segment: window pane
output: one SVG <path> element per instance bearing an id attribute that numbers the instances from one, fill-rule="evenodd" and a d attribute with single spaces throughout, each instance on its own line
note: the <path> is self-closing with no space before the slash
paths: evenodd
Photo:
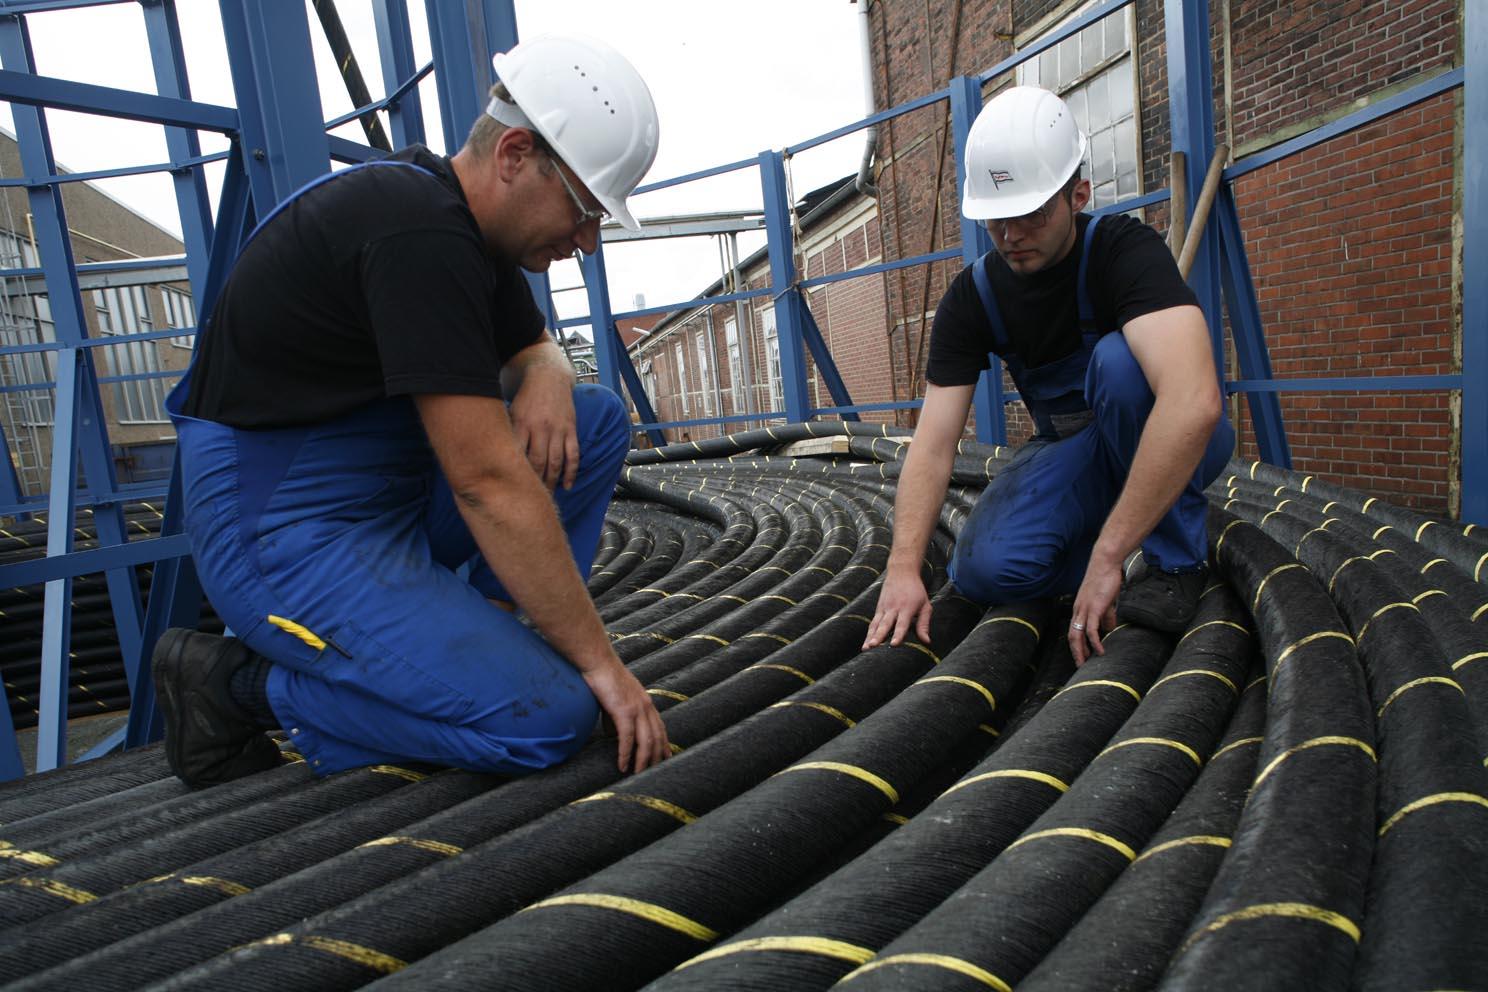
<path id="1" fill-rule="evenodd" d="M 1099 183 L 1111 180 L 1116 174 L 1113 134 L 1109 129 L 1095 133 L 1091 138 L 1092 170 L 1092 181 Z"/>
<path id="2" fill-rule="evenodd" d="M 1087 71 L 1093 68 L 1101 62 L 1103 57 L 1102 50 L 1103 28 L 1098 24 L 1086 28 L 1080 32 L 1079 36 L 1081 44 L 1081 71 Z"/>
<path id="3" fill-rule="evenodd" d="M 1070 107 L 1078 127 L 1085 133 L 1089 133 L 1088 113 L 1087 108 L 1088 101 L 1085 88 L 1082 87 L 1065 95 L 1066 102 Z"/>
<path id="4" fill-rule="evenodd" d="M 1080 69 L 1079 60 L 1079 38 L 1075 36 L 1064 40 L 1059 45 L 1059 84 L 1056 90 L 1062 89 L 1077 77 Z"/>
<path id="5" fill-rule="evenodd" d="M 1105 74 L 1109 79 L 1109 98 L 1112 119 L 1118 120 L 1133 114 L 1134 90 L 1132 75 L 1133 60 L 1127 57 Z"/>
<path id="6" fill-rule="evenodd" d="M 1138 167 L 1136 150 L 1137 144 L 1135 118 L 1128 117 L 1115 126 L 1115 170 L 1116 174 L 1127 173 L 1135 173 Z"/>
<path id="7" fill-rule="evenodd" d="M 1058 72 L 1058 59 L 1057 48 L 1048 50 L 1041 54 L 1040 61 L 1039 84 L 1047 89 L 1057 91 L 1059 87 Z"/>
<path id="8" fill-rule="evenodd" d="M 1105 37 L 1105 55 L 1109 57 L 1127 50 L 1126 27 L 1128 12 L 1124 10 L 1107 17 L 1103 20 L 1102 25 Z"/>
<path id="9" fill-rule="evenodd" d="M 1091 131 L 1098 131 L 1109 126 L 1111 120 L 1108 93 L 1108 75 L 1102 74 L 1090 81 L 1086 88 L 1088 100 L 1088 109 Z"/>

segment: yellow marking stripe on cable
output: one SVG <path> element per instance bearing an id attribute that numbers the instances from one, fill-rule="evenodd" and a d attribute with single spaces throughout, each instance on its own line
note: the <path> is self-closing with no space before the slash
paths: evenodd
<path id="1" fill-rule="evenodd" d="M 833 771 L 850 776 L 866 783 L 879 790 L 895 804 L 899 802 L 899 795 L 892 785 L 882 778 L 860 767 L 838 762 L 817 761 L 803 763 L 789 767 L 778 774 L 804 770 L 818 770 Z"/>
<path id="2" fill-rule="evenodd" d="M 60 864 L 60 860 L 38 851 L 23 850 L 6 841 L 0 841 L 0 858 L 13 860 L 39 867 L 50 867 Z"/>
<path id="3" fill-rule="evenodd" d="M 1343 632 L 1333 631 L 1322 631 L 1304 636 L 1282 651 L 1273 666 L 1273 671 L 1279 668 L 1280 664 L 1296 650 L 1308 644 L 1322 639 L 1335 638 L 1347 641 L 1351 646 L 1355 643 L 1353 638 Z"/>
<path id="4" fill-rule="evenodd" d="M 270 614 L 266 618 L 270 624 L 296 637 L 306 644 L 318 650 L 324 650 L 327 645 L 324 641 L 306 628 L 298 623 L 279 616 Z"/>
<path id="5" fill-rule="evenodd" d="M 677 805 L 659 798 L 641 794 L 607 791 L 593 794 L 574 801 L 572 805 L 611 799 L 634 803 L 665 814 L 672 817 L 685 825 L 696 821 L 698 817 Z"/>
<path id="6" fill-rule="evenodd" d="M 1449 564 L 1445 559 L 1439 558 L 1434 558 L 1427 562 L 1420 570 L 1421 574 L 1424 574 L 1431 566 L 1438 564 Z"/>
<path id="7" fill-rule="evenodd" d="M 1365 502 L 1361 508 L 1360 513 L 1366 515 L 1370 506 L 1373 503 L 1377 501 L 1378 497 L 1370 497 Z"/>
<path id="8" fill-rule="evenodd" d="M 856 977 L 878 968 L 890 965 L 915 964 L 942 968 L 973 979 L 1000 992 L 1012 992 L 1012 987 L 995 975 L 965 960 L 946 955 L 926 953 L 897 954 L 871 961 L 845 976 L 839 981 L 844 983 Z"/>
<path id="9" fill-rule="evenodd" d="M 1393 530 L 1392 526 L 1386 525 L 1379 528 L 1371 534 L 1371 539 L 1377 541 L 1380 535 L 1386 531 Z"/>
<path id="10" fill-rule="evenodd" d="M 702 634 L 692 634 L 682 639 L 702 639 L 711 641 L 723 646 L 728 646 L 730 642 L 721 638 L 712 635 Z"/>
<path id="11" fill-rule="evenodd" d="M 979 627 L 995 623 L 1005 622 L 1018 624 L 1026 628 L 1033 633 L 1036 639 L 1040 638 L 1040 633 L 1038 629 L 1034 624 L 1023 618 L 1012 616 L 999 616 L 982 621 L 975 626 Z"/>
<path id="12" fill-rule="evenodd" d="M 1326 503 L 1322 511 L 1324 515 L 1328 514 L 1332 507 L 1337 505 L 1337 501 L 1330 501 Z"/>
<path id="13" fill-rule="evenodd" d="M 677 966 L 678 971 L 704 961 L 737 953 L 779 951 L 811 954 L 861 965 L 872 959 L 875 954 L 873 950 L 844 942 L 825 938 L 802 936 L 768 936 L 730 943 L 711 949 L 688 960 Z"/>
<path id="14" fill-rule="evenodd" d="M 281 933 L 246 945 L 252 947 L 287 946 L 297 944 L 342 958 L 384 974 L 390 974 L 407 967 L 407 963 L 397 958 L 355 943 L 313 935 L 296 935 L 289 933 Z"/>
<path id="15" fill-rule="evenodd" d="M 781 664 L 771 663 L 757 663 L 745 669 L 745 671 L 756 669 L 765 669 L 782 671 L 797 677 L 802 680 L 805 684 L 810 685 L 816 683 L 814 679 L 802 671 L 793 667 Z"/>
<path id="16" fill-rule="evenodd" d="M 834 570 L 818 565 L 805 565 L 802 571 L 816 570 L 821 571 L 830 576 L 837 574 Z"/>
<path id="17" fill-rule="evenodd" d="M 934 664 L 939 665 L 941 660 L 936 654 L 927 647 L 916 642 L 910 641 L 906 641 L 900 646 L 917 650 L 928 656 Z"/>
<path id="18" fill-rule="evenodd" d="M 1249 478 L 1253 481 L 1255 478 L 1255 472 L 1257 468 L 1261 463 L 1258 461 L 1253 461 L 1250 466 L 1249 473 Z"/>
<path id="19" fill-rule="evenodd" d="M 901 814 L 887 812 L 882 815 L 882 819 L 900 826 L 905 825 L 910 822 L 908 817 Z"/>
<path id="20" fill-rule="evenodd" d="M 977 729 L 994 737 L 1000 737 L 1000 733 L 997 728 L 989 724 L 979 724 Z"/>
<path id="21" fill-rule="evenodd" d="M 849 605 L 851 601 L 845 596 L 835 593 L 823 591 L 819 591 L 812 594 L 813 597 L 818 596 L 824 596 L 840 600 L 845 605 Z"/>
<path id="22" fill-rule="evenodd" d="M 49 879 L 40 879 L 23 876 L 13 880 L 13 884 L 38 890 L 73 903 L 80 905 L 96 901 L 98 897 L 90 892 Z"/>
<path id="23" fill-rule="evenodd" d="M 1202 759 L 1192 748 L 1176 740 L 1154 737 L 1136 737 L 1110 745 L 1097 755 L 1097 758 L 1123 747 L 1141 744 L 1164 746 L 1177 750 L 1189 757 L 1196 765 L 1202 767 Z"/>
<path id="24" fill-rule="evenodd" d="M 1195 626 L 1188 630 L 1178 642 L 1180 644 L 1190 636 L 1207 627 L 1218 625 L 1232 628 L 1247 636 L 1251 636 L 1251 631 L 1242 625 L 1228 620 L 1220 620 L 1209 621 Z M 1211 672 L 1206 674 L 1215 674 Z"/>
<path id="25" fill-rule="evenodd" d="M 1180 953 L 1206 935 L 1222 928 L 1230 923 L 1272 917 L 1283 917 L 1316 921 L 1329 925 L 1345 933 L 1357 944 L 1360 939 L 1359 927 L 1342 914 L 1303 903 L 1272 903 L 1256 905 L 1221 916 L 1186 941 Z"/>
<path id="26" fill-rule="evenodd" d="M 1227 752 L 1237 749 L 1241 747 L 1261 743 L 1264 738 L 1257 736 L 1237 740 L 1221 748 L 1213 753 L 1210 758 L 1211 762 Z"/>
<path id="27" fill-rule="evenodd" d="M 1232 842 L 1230 838 L 1213 835 L 1192 835 L 1162 843 L 1148 849 L 1139 855 L 1133 863 L 1138 863 L 1159 853 L 1176 848 L 1197 845 L 1206 845 L 1227 848 L 1231 847 Z"/>
<path id="28" fill-rule="evenodd" d="M 829 620 L 844 619 L 851 619 L 860 621 L 871 625 L 871 618 L 856 614 L 844 614 L 838 613 L 829 618 Z"/>
<path id="29" fill-rule="evenodd" d="M 1216 543 L 1215 552 L 1217 556 L 1223 545 L 1225 539 L 1231 529 L 1245 522 L 1237 518 L 1226 525 Z"/>
<path id="30" fill-rule="evenodd" d="M 1455 671 L 1472 661 L 1488 658 L 1488 651 L 1471 653 L 1452 663 L 1451 670 Z"/>
<path id="31" fill-rule="evenodd" d="M 619 911 L 662 926 L 698 940 L 711 942 L 719 936 L 717 932 L 662 906 L 626 897 L 597 893 L 582 893 L 554 897 L 540 901 L 524 908 L 522 912 L 561 906 L 582 906 Z"/>
<path id="32" fill-rule="evenodd" d="M 636 632 L 622 635 L 618 640 L 623 640 L 638 637 L 648 637 L 656 639 L 668 644 L 674 643 L 673 639 L 655 632 Z"/>
<path id="33" fill-rule="evenodd" d="M 1344 736 L 1328 735 L 1312 739 L 1289 748 L 1270 762 L 1255 779 L 1252 785 L 1252 790 L 1256 789 L 1282 762 L 1298 753 L 1318 746 L 1339 745 L 1357 748 L 1369 757 L 1371 761 L 1377 761 L 1376 755 L 1372 747 L 1359 739 Z"/>
<path id="34" fill-rule="evenodd" d="M 742 597 L 732 594 L 719 594 L 716 598 L 736 601 L 742 605 L 747 605 L 749 601 Z"/>
<path id="35" fill-rule="evenodd" d="M 406 845 L 450 857 L 462 853 L 463 848 L 453 845 L 435 841 L 399 835 L 382 837 L 365 843 L 359 846 L 363 848 L 394 845 Z"/>
<path id="36" fill-rule="evenodd" d="M 1334 592 L 1334 588 L 1339 575 L 1348 565 L 1354 562 L 1369 560 L 1366 556 L 1352 556 L 1345 559 L 1335 570 L 1330 579 L 1327 585 L 1327 589 L 1330 595 Z"/>
<path id="37" fill-rule="evenodd" d="M 183 884 L 214 889 L 232 897 L 240 896 L 252 891 L 249 887 L 224 879 L 211 876 L 182 876 L 178 880 Z"/>
<path id="38" fill-rule="evenodd" d="M 798 605 L 797 601 L 777 594 L 767 594 L 757 597 L 757 600 L 761 600 L 774 599 L 782 601 L 792 606 Z"/>
<path id="39" fill-rule="evenodd" d="M 1053 776 L 1033 770 L 1015 769 L 1003 769 L 979 774 L 961 781 L 946 789 L 942 796 L 948 795 L 962 788 L 987 780 L 1002 778 L 1015 778 L 1031 780 L 1050 786 L 1062 793 L 1068 791 L 1070 785 Z"/>
<path id="40" fill-rule="evenodd" d="M 647 688 L 646 693 L 672 699 L 679 702 L 686 702 L 689 698 L 688 696 L 669 690 L 657 688 Z"/>
<path id="41" fill-rule="evenodd" d="M 1485 561 L 1488 561 L 1488 552 L 1485 552 L 1485 554 L 1479 558 L 1475 566 L 1473 575 L 1474 581 L 1479 581 L 1482 568 Z"/>
<path id="42" fill-rule="evenodd" d="M 1414 535 L 1414 539 L 1419 543 L 1422 534 L 1428 526 L 1432 525 L 1436 521 L 1427 520 L 1418 528 Z"/>
<path id="43" fill-rule="evenodd" d="M 1023 836 L 1008 845 L 1004 852 L 1009 851 L 1027 842 L 1052 837 L 1072 837 L 1094 841 L 1110 848 L 1123 855 L 1130 863 L 1137 856 L 1130 846 L 1107 834 L 1086 828 L 1067 827 L 1042 830 Z"/>
<path id="44" fill-rule="evenodd" d="M 1441 676 L 1430 676 L 1416 679 L 1402 685 L 1391 693 L 1377 711 L 1377 717 L 1381 717 L 1386 709 L 1401 695 L 1411 689 L 1425 684 L 1438 683 L 1447 685 L 1455 689 L 1465 696 L 1465 693 L 1457 682 L 1449 678 Z"/>
<path id="45" fill-rule="evenodd" d="M 1486 611 L 1488 611 L 1488 603 L 1484 603 L 1470 616 L 1470 621 L 1474 622 Z"/>
<path id="46" fill-rule="evenodd" d="M 1297 561 L 1279 566 L 1271 570 L 1260 582 L 1257 586 L 1252 606 L 1252 613 L 1257 611 L 1263 590 L 1270 579 L 1278 574 L 1289 570 L 1305 568 Z"/>
<path id="47" fill-rule="evenodd" d="M 1402 601 L 1389 604 L 1375 611 L 1360 629 L 1355 639 L 1356 644 L 1361 643 L 1365 634 L 1374 620 L 1388 611 L 1399 608 L 1405 608 L 1419 613 L 1418 609 L 1414 604 Z"/>
<path id="48" fill-rule="evenodd" d="M 1411 603 L 1418 604 L 1423 600 L 1430 597 L 1440 595 L 1444 596 L 1448 594 L 1444 590 L 1436 589 L 1429 589 L 1412 598 Z"/>
<path id="49" fill-rule="evenodd" d="M 1072 684 L 1062 689 L 1052 697 L 1056 699 L 1060 696 L 1075 689 L 1096 686 L 1109 686 L 1121 689 L 1129 694 L 1140 703 L 1142 697 L 1139 692 L 1129 685 L 1113 680 L 1103 680 L 1096 679 Z"/>
<path id="50" fill-rule="evenodd" d="M 856 726 L 856 722 L 841 711 L 828 705 L 816 702 L 784 700 L 773 704 L 768 708 L 772 709 L 793 706 L 801 706 L 813 709 L 828 715 L 841 722 L 850 729 Z"/>
<path id="51" fill-rule="evenodd" d="M 383 764 L 381 765 L 370 766 L 368 770 L 375 773 L 392 775 L 410 782 L 418 782 L 428 778 L 426 774 L 397 766 Z"/>
<path id="52" fill-rule="evenodd" d="M 991 709 L 996 710 L 996 702 L 992 692 L 982 685 L 972 680 L 956 676 L 943 675 L 927 677 L 920 680 L 914 684 L 925 684 L 935 682 L 948 682 L 967 686 L 979 692 L 986 700 Z"/>
<path id="53" fill-rule="evenodd" d="M 1448 802 L 1477 804 L 1488 808 L 1488 800 L 1479 794 L 1464 792 L 1447 792 L 1428 796 L 1410 803 L 1388 818 L 1378 831 L 1380 838 L 1401 819 L 1407 815 L 1423 808 Z"/>
<path id="54" fill-rule="evenodd" d="M 740 640 L 752 638 L 766 638 L 778 641 L 782 644 L 788 645 L 794 642 L 792 640 L 781 635 L 763 632 L 753 632 L 742 636 Z"/>
<path id="55" fill-rule="evenodd" d="M 1238 694 L 1239 690 L 1235 683 L 1221 673 L 1205 669 L 1187 669 L 1165 676 L 1152 685 L 1148 694 L 1163 684 L 1179 678 L 1194 676 L 1205 676 L 1213 678 L 1224 684 L 1233 692 Z M 1211 623 L 1225 623 L 1231 626 L 1238 626 L 1225 621 L 1211 621 Z M 1238 627 L 1244 633 L 1249 634 L 1243 627 Z"/>

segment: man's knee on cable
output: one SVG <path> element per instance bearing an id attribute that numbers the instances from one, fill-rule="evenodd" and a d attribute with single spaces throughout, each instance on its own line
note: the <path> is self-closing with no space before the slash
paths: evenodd
<path id="1" fill-rule="evenodd" d="M 952 582 L 961 593 L 971 600 L 986 605 L 1029 601 L 1049 594 L 1056 572 L 1053 553 L 1041 554 L 1037 548 L 1018 545 L 1012 541 L 993 539 L 976 544 L 958 540 L 949 572 Z"/>
<path id="2" fill-rule="evenodd" d="M 586 690 L 565 693 L 556 698 L 544 698 L 539 705 L 536 701 L 527 704 L 527 718 L 523 721 L 520 738 L 514 734 L 510 717 L 503 714 L 499 722 L 495 720 L 477 723 L 465 729 L 474 738 L 472 752 L 458 763 L 469 770 L 511 773 L 514 766 L 535 771 L 561 763 L 576 753 L 593 737 L 601 711 L 594 695 Z"/>

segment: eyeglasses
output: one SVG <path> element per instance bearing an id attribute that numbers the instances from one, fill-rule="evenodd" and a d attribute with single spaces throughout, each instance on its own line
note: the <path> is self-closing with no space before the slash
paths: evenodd
<path id="1" fill-rule="evenodd" d="M 610 215 L 607 211 L 601 208 L 591 209 L 584 204 L 574 187 L 567 178 L 557 157 L 550 154 L 550 158 L 554 165 L 555 170 L 565 190 L 572 202 L 578 214 L 577 226 L 582 226 L 597 220 L 603 222 L 609 219 Z"/>
<path id="2" fill-rule="evenodd" d="M 1024 230 L 1037 230 L 1043 228 L 1047 223 L 1063 193 L 1061 190 L 1039 207 L 1028 213 L 1014 217 L 994 219 L 987 222 L 991 226 L 1002 226 L 1005 232 L 1008 226 L 1016 226 Z"/>

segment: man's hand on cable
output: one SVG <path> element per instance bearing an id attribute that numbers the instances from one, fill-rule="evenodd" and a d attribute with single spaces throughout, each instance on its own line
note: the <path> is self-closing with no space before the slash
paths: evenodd
<path id="1" fill-rule="evenodd" d="M 1123 576 L 1121 557 L 1112 558 L 1103 554 L 1097 549 L 1093 554 L 1076 596 L 1067 637 L 1071 651 L 1077 666 L 1082 665 L 1093 655 L 1104 655 L 1101 633 L 1113 629 L 1116 625 L 1115 603 L 1120 592 Z"/>
<path id="2" fill-rule="evenodd" d="M 510 411 L 515 443 L 550 491 L 561 483 L 565 490 L 572 487 L 578 470 L 580 453 L 576 430 L 576 417 L 572 393 L 573 381 L 566 369 L 542 365 L 534 365 L 525 370 L 520 387 L 512 401 Z"/>
<path id="3" fill-rule="evenodd" d="M 900 646 L 912 628 L 923 643 L 929 645 L 932 607 L 923 582 L 918 573 L 889 571 L 881 588 L 876 610 L 863 645 L 863 651 L 887 642 L 894 646 Z"/>
<path id="4" fill-rule="evenodd" d="M 639 682 L 616 657 L 612 661 L 581 673 L 603 710 L 606 724 L 612 727 L 618 738 L 618 767 L 621 772 L 633 771 L 639 772 L 671 755 L 665 726 L 650 697 Z"/>

